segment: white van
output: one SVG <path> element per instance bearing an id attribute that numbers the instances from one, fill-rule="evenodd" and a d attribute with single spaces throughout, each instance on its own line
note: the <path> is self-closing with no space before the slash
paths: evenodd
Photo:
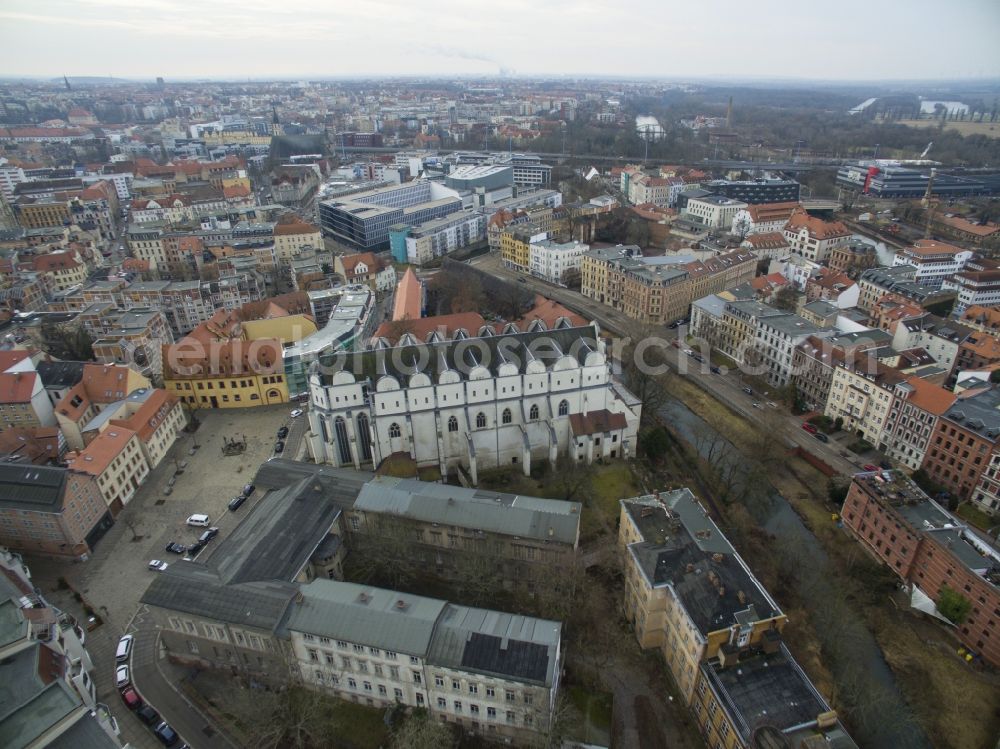
<path id="1" fill-rule="evenodd" d="M 191 526 L 202 527 L 208 527 L 210 524 L 210 519 L 208 515 L 202 514 L 194 514 L 187 518 L 186 523 Z"/>
<path id="2" fill-rule="evenodd" d="M 124 635 L 119 641 L 116 651 L 116 661 L 121 662 L 127 661 L 130 655 L 132 647 L 133 636 L 129 634 L 130 635 Z"/>

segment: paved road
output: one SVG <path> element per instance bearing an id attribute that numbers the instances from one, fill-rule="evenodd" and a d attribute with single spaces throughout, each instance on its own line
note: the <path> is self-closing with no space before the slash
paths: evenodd
<path id="1" fill-rule="evenodd" d="M 661 336 L 666 341 L 677 337 L 682 329 L 670 330 L 663 326 L 644 325 L 629 318 L 623 313 L 586 297 L 579 293 L 503 267 L 497 253 L 473 258 L 472 264 L 484 271 L 526 286 L 535 292 L 551 298 L 589 319 L 596 320 L 605 331 L 639 341 L 649 335 Z M 737 370 L 722 375 L 712 374 L 707 365 L 700 365 L 677 349 L 669 345 L 667 363 L 681 374 L 689 377 L 698 385 L 748 420 L 757 421 L 761 415 L 751 404 L 759 399 L 746 395 L 742 390 L 744 385 Z M 801 428 L 802 419 L 783 411 L 779 435 L 820 458 L 840 473 L 848 475 L 858 472 L 864 460 L 850 458 L 843 446 L 834 441 L 824 444 Z"/>

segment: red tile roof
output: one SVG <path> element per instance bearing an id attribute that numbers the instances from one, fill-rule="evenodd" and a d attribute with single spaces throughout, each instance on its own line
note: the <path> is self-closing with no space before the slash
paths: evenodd
<path id="1" fill-rule="evenodd" d="M 31 352 L 23 349 L 13 349 L 9 350 L 0 350 L 0 372 L 5 372 L 10 368 L 31 356 Z"/>
<path id="2" fill-rule="evenodd" d="M 613 413 L 605 409 L 592 411 L 585 414 L 579 413 L 570 414 L 570 421 L 574 436 L 602 434 L 612 431 L 624 429 L 627 425 L 626 417 L 620 413 Z"/>
<path id="3" fill-rule="evenodd" d="M 404 319 L 417 319 L 421 317 L 423 290 L 422 285 L 412 268 L 408 268 L 403 277 L 398 283 L 393 308 L 392 320 L 396 321 Z"/>
<path id="4" fill-rule="evenodd" d="M 793 212 L 785 228 L 786 231 L 799 232 L 803 227 L 807 230 L 810 236 L 818 240 L 824 240 L 847 236 L 851 236 L 851 233 L 844 224 L 838 221 L 828 222 L 808 214 L 805 210 L 800 208 Z"/>
<path id="5" fill-rule="evenodd" d="M 36 372 L 17 372 L 15 373 L 0 373 L 0 403 L 14 404 L 30 402 L 37 376 Z"/>
<path id="6" fill-rule="evenodd" d="M 57 252 L 40 255 L 37 255 L 32 258 L 32 269 L 39 272 L 51 272 L 76 268 L 81 264 L 68 252 Z"/>

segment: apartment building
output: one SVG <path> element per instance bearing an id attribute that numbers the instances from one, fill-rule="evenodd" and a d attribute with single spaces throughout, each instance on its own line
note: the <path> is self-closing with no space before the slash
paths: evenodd
<path id="1" fill-rule="evenodd" d="M 459 249 L 483 240 L 487 235 L 487 217 L 484 213 L 462 210 L 414 226 L 396 225 L 390 228 L 390 246 L 394 260 L 419 266 Z M 500 231 L 502 220 L 495 223 L 495 229 L 490 249 L 499 249 Z M 531 219 L 524 213 L 522 218 L 525 223 Z"/>
<path id="2" fill-rule="evenodd" d="M 334 255 L 334 271 L 343 276 L 347 285 L 356 284 L 364 284 L 368 286 L 374 291 L 387 291 L 392 289 L 396 282 L 396 273 L 391 263 L 383 257 L 370 252 L 365 252 L 347 255 Z"/>
<path id="3" fill-rule="evenodd" d="M 886 449 L 884 432 L 890 413 L 896 385 L 905 381 L 904 374 L 880 363 L 871 353 L 854 352 L 844 358 L 843 363 L 835 367 L 829 395 L 823 413 L 832 420 L 842 419 L 844 430 L 855 433 L 880 450 Z"/>
<path id="4" fill-rule="evenodd" d="M 798 209 L 792 214 L 782 231 L 793 252 L 815 262 L 822 262 L 826 259 L 833 247 L 849 242 L 852 236 L 850 231 L 840 222 L 828 222 L 812 216 L 802 209 Z"/>
<path id="5" fill-rule="evenodd" d="M 990 388 L 966 393 L 939 417 L 924 460 L 923 468 L 932 480 L 960 499 L 975 499 L 973 492 L 990 461 L 1000 439 L 1000 389 Z"/>
<path id="6" fill-rule="evenodd" d="M 751 234 L 741 242 L 741 246 L 751 251 L 759 259 L 777 260 L 785 257 L 789 254 L 790 246 L 781 230 L 761 233 Z M 739 220 L 738 216 L 734 221 Z"/>
<path id="7" fill-rule="evenodd" d="M 1000 270 L 985 270 L 983 271 L 963 271 L 947 277 L 942 281 L 941 288 L 946 291 L 954 291 L 957 295 L 957 300 L 951 314 L 961 316 L 971 307 L 977 306 L 988 307 L 994 307 L 1000 305 Z"/>
<path id="8" fill-rule="evenodd" d="M 37 372 L 29 351 L 15 349 L 0 351 L 0 431 L 12 428 L 25 427 L 50 426 L 56 424 L 51 403 L 48 397 L 41 378 Z"/>
<path id="9" fill-rule="evenodd" d="M 853 240 L 830 248 L 827 259 L 827 266 L 832 270 L 845 273 L 854 270 L 863 270 L 878 265 L 878 260 L 875 246 L 859 240 Z"/>
<path id="10" fill-rule="evenodd" d="M 88 271 L 86 266 L 75 251 L 68 250 L 32 256 L 29 269 L 42 277 L 48 294 L 62 292 L 81 284 L 86 280 Z"/>
<path id="11" fill-rule="evenodd" d="M 843 348 L 833 345 L 829 339 L 822 339 L 815 336 L 809 336 L 794 349 L 792 363 L 793 373 L 791 382 L 795 385 L 797 395 L 810 410 L 823 409 L 828 399 L 836 367 L 843 362 L 845 355 Z"/>
<path id="12" fill-rule="evenodd" d="M 915 280 L 919 283 L 930 287 L 941 288 L 943 281 L 964 269 L 967 262 L 974 257 L 974 252 L 945 243 L 929 239 L 918 239 L 913 246 L 905 247 L 894 254 L 893 266 L 912 266 L 916 269 Z"/>
<path id="13" fill-rule="evenodd" d="M 926 350 L 942 368 L 950 370 L 955 366 L 960 347 L 974 332 L 963 324 L 928 313 L 923 313 L 917 316 L 906 316 L 897 322 L 893 331 L 892 348 L 897 351 L 903 351 L 918 348 Z"/>
<path id="14" fill-rule="evenodd" d="M 811 337 L 822 338 L 832 336 L 836 331 L 821 329 L 798 315 L 791 314 L 765 315 L 758 319 L 752 345 L 753 356 L 748 356 L 748 352 L 744 350 L 743 363 L 762 369 L 762 374 L 773 387 L 784 387 L 790 383 L 793 375 L 793 355 L 796 348 Z"/>
<path id="15" fill-rule="evenodd" d="M 762 203 L 749 205 L 737 211 L 732 220 L 732 233 L 743 238 L 748 238 L 755 235 L 776 233 L 781 234 L 792 214 L 798 206 L 798 202 L 789 201 L 773 203 Z"/>
<path id="16" fill-rule="evenodd" d="M 529 247 L 529 257 L 530 273 L 551 283 L 558 284 L 566 284 L 569 274 L 579 271 L 582 254 L 589 249 L 589 245 L 574 241 L 562 243 L 546 239 L 541 241 L 531 243 Z"/>
<path id="17" fill-rule="evenodd" d="M 961 316 L 960 321 L 963 325 L 975 330 L 996 336 L 1000 335 L 1000 307 L 974 305 L 965 309 Z"/>
<path id="18" fill-rule="evenodd" d="M 710 195 L 700 198 L 692 198 L 688 200 L 683 215 L 704 225 L 719 230 L 728 230 L 732 228 L 734 220 L 740 211 L 744 211 L 749 207 L 747 203 L 716 195 Z"/>
<path id="19" fill-rule="evenodd" d="M 954 393 L 914 375 L 906 375 L 904 381 L 895 384 L 893 391 L 894 398 L 892 402 L 889 415 L 884 424 L 884 449 L 887 457 L 900 463 L 912 470 L 920 469 L 923 462 L 938 420 L 955 402 L 957 397 Z"/>
<path id="20" fill-rule="evenodd" d="M 915 279 L 916 269 L 912 266 L 903 265 L 885 268 L 870 268 L 862 273 L 858 280 L 860 291 L 858 306 L 866 311 L 871 311 L 875 304 L 887 294 L 894 295 L 902 300 L 911 301 L 925 308 L 940 304 L 945 304 L 957 298 L 957 291 L 933 287 L 918 283 Z"/>
<path id="21" fill-rule="evenodd" d="M 299 252 L 307 247 L 322 249 L 324 245 L 321 231 L 318 227 L 302 221 L 274 224 L 273 233 L 275 254 L 279 263 L 288 263 Z"/>
<path id="22" fill-rule="evenodd" d="M 129 367 L 123 366 L 82 363 L 82 370 L 75 384 L 70 385 L 71 378 L 75 378 L 75 366 L 68 374 L 69 379 L 65 381 L 56 380 L 54 387 L 60 392 L 68 386 L 63 397 L 56 402 L 54 412 L 58 426 L 71 450 L 81 450 L 85 445 L 83 434 L 89 424 L 108 406 L 120 402 L 138 390 L 151 388 L 150 380 Z"/>
<path id="23" fill-rule="evenodd" d="M 92 329 L 90 334 L 96 338 L 92 344 L 95 359 L 100 363 L 124 365 L 134 369 L 155 384 L 162 383 L 162 347 L 173 342 L 174 337 L 162 310 L 134 308 L 126 311 L 108 311 L 101 315 L 97 324 Z"/>
<path id="24" fill-rule="evenodd" d="M 972 371 L 991 367 L 1000 361 L 1000 340 L 993 335 L 981 332 L 972 332 L 959 345 L 952 369 L 947 380 L 947 385 L 954 385 L 961 373 L 968 371 Z"/>
<path id="25" fill-rule="evenodd" d="M 947 587 L 970 602 L 971 608 L 966 620 L 955 623 L 955 633 L 966 647 L 992 665 L 1000 665 L 1000 638 L 996 637 L 994 628 L 1000 608 L 1000 550 L 981 534 L 973 531 L 960 519 L 945 510 L 899 472 L 860 473 L 854 477 L 841 513 L 845 526 L 866 551 L 885 565 L 910 587 L 911 591 L 935 602 L 939 601 L 943 589 Z"/>
<path id="26" fill-rule="evenodd" d="M 723 647 L 731 644 L 741 650 L 761 644 L 767 632 L 784 628 L 786 617 L 688 488 L 621 500 L 618 545 L 624 556 L 625 589 L 624 610 L 641 648 L 660 651 L 686 703 L 693 703 L 701 663 L 718 657 Z"/>
<path id="27" fill-rule="evenodd" d="M 20 463 L 0 463 L 0 544 L 8 548 L 28 553 L 84 560 L 114 521 L 94 477 L 86 473 L 63 467 L 33 465 Z"/>
<path id="28" fill-rule="evenodd" d="M 101 432 L 89 442 L 82 451 L 66 453 L 66 463 L 69 468 L 94 477 L 112 516 L 116 517 L 133 496 L 149 472 L 150 468 L 137 432 L 122 426 L 115 425 Z"/>
<path id="29" fill-rule="evenodd" d="M 823 268 L 818 273 L 807 280 L 805 287 L 806 299 L 810 302 L 818 300 L 828 301 L 840 309 L 848 309 L 856 306 L 860 295 L 860 288 L 850 277 L 843 273 Z"/>
<path id="30" fill-rule="evenodd" d="M 515 226 L 509 230 L 502 231 L 500 238 L 500 250 L 502 262 L 506 268 L 529 274 L 531 265 L 531 244 L 549 239 L 549 232 L 540 228 L 536 223 Z"/>

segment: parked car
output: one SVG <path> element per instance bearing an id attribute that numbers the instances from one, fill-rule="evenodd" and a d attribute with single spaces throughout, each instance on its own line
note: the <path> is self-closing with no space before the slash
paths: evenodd
<path id="1" fill-rule="evenodd" d="M 802 425 L 802 430 L 803 429 L 811 434 L 815 434 L 818 432 L 818 428 L 814 425 L 805 421 Z"/>
<path id="2" fill-rule="evenodd" d="M 683 353 L 689 356 L 691 356 L 694 354 L 693 350 L 686 348 L 684 350 L 683 348 Z"/>
<path id="3" fill-rule="evenodd" d="M 753 390 L 749 387 L 745 387 L 741 389 L 743 390 L 743 392 L 749 395 L 753 395 Z"/>
<path id="4" fill-rule="evenodd" d="M 162 572 L 166 570 L 170 566 L 166 562 L 156 559 L 152 559 L 148 564 L 148 569 L 153 571 Z"/>
<path id="5" fill-rule="evenodd" d="M 251 483 L 247 483 L 243 488 L 242 493 L 245 497 L 251 496 L 255 490 L 255 485 Z M 287 434 L 287 428 L 285 428 L 286 432 Z"/>
<path id="6" fill-rule="evenodd" d="M 116 688 L 121 689 L 131 684 L 129 666 L 125 665 L 121 665 L 117 667 L 115 672 Z"/>
<path id="7" fill-rule="evenodd" d="M 287 426 L 282 426 L 277 432 L 277 437 L 280 439 L 284 439 L 288 434 L 289 430 Z"/>
<path id="8" fill-rule="evenodd" d="M 166 545 L 165 550 L 170 553 L 178 554 L 182 554 L 187 551 L 187 546 L 176 542 L 171 542 Z"/>
<path id="9" fill-rule="evenodd" d="M 205 547 L 205 543 L 199 540 L 194 543 L 188 547 L 187 556 L 186 558 L 192 559 L 196 557 L 199 552 Z"/>
<path id="10" fill-rule="evenodd" d="M 675 347 L 676 348 L 680 348 L 680 344 L 678 340 L 676 339 L 675 339 L 671 341 L 671 345 Z"/>
<path id="11" fill-rule="evenodd" d="M 755 401 L 751 403 L 753 407 L 759 409 L 763 409 L 763 405 L 758 402 Z"/>
<path id="12" fill-rule="evenodd" d="M 198 540 L 201 544 L 206 544 L 217 536 L 219 532 L 219 528 L 215 527 L 211 527 L 201 534 Z"/>
<path id="13" fill-rule="evenodd" d="M 872 472 L 873 471 L 877 471 L 879 470 L 879 466 L 872 464 L 867 464 L 863 465 L 863 470 L 866 471 Z"/>
<path id="14" fill-rule="evenodd" d="M 126 634 L 120 638 L 116 651 L 116 661 L 121 662 L 127 661 L 131 653 L 133 642 L 133 636 L 130 634 Z"/>
<path id="15" fill-rule="evenodd" d="M 710 371 L 714 374 L 721 374 L 721 370 L 718 366 L 712 365 L 710 367 Z"/>
<path id="16" fill-rule="evenodd" d="M 127 708 L 131 710 L 137 710 L 143 706 L 143 701 L 132 687 L 128 687 L 120 691 L 120 695 Z"/>
<path id="17" fill-rule="evenodd" d="M 290 412 L 290 418 L 296 418 L 300 416 L 304 413 L 302 409 L 295 409 Z"/>
<path id="18" fill-rule="evenodd" d="M 274 453 L 279 454 L 283 452 L 285 444 L 284 442 L 279 440 L 276 443 L 274 447 Z"/>
<path id="19" fill-rule="evenodd" d="M 241 494 L 232 498 L 228 504 L 228 509 L 235 512 L 246 501 L 247 497 L 245 495 Z"/>
<path id="20" fill-rule="evenodd" d="M 829 439 L 827 435 L 821 432 L 816 432 L 813 436 L 820 441 L 824 443 L 828 443 Z"/>
<path id="21" fill-rule="evenodd" d="M 200 527 L 208 527 L 210 524 L 210 519 L 208 515 L 199 513 L 191 515 L 187 518 L 186 523 L 191 526 Z"/>
<path id="22" fill-rule="evenodd" d="M 160 722 L 152 731 L 160 741 L 167 747 L 173 747 L 179 742 L 179 735 L 165 722 Z"/>
<path id="23" fill-rule="evenodd" d="M 137 717 L 144 723 L 149 726 L 155 726 L 162 721 L 160 715 L 150 705 L 146 705 L 137 711 Z"/>

